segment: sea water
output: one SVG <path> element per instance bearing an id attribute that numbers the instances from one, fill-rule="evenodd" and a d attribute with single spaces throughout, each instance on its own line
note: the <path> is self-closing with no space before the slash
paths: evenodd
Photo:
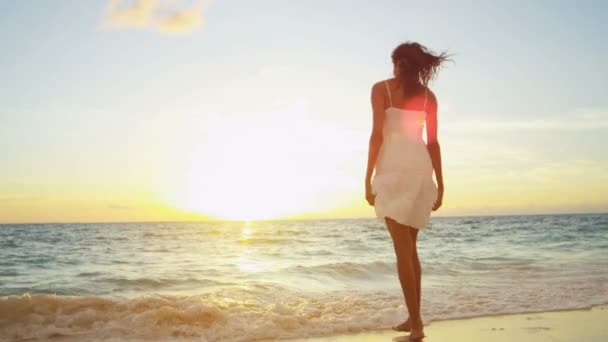
<path id="1" fill-rule="evenodd" d="M 405 319 L 407 315 L 396 272 L 393 246 L 384 224 L 374 219 L 238 222 L 38 224 L 0 225 L 0 340 L 41 339 L 85 336 L 102 340 L 161 340 L 240 341 L 325 335 L 386 328 Z M 422 314 L 425 322 L 476 316 L 580 308 L 608 303 L 608 214 L 558 215 L 432 218 L 429 228 L 419 234 L 418 247 L 423 269 Z"/>

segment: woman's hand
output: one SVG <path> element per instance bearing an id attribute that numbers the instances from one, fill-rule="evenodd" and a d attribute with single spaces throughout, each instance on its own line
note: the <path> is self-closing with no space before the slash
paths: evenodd
<path id="1" fill-rule="evenodd" d="M 365 186 L 366 195 L 366 199 L 368 203 L 370 206 L 374 206 L 375 200 L 375 196 L 372 192 L 371 182 L 366 182 L 366 188 Z"/>
<path id="2" fill-rule="evenodd" d="M 441 207 L 443 198 L 444 190 L 444 189 L 443 185 L 442 185 L 438 187 L 438 189 L 437 198 L 432 210 L 435 211 L 437 210 Z"/>

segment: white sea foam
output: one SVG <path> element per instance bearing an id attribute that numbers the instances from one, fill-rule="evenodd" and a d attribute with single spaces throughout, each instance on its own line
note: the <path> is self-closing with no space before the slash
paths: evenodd
<path id="1" fill-rule="evenodd" d="M 249 293 L 243 302 L 220 298 L 220 296 L 194 297 L 162 296 L 132 298 L 68 297 L 45 295 L 10 297 L 0 301 L 0 340 L 45 339 L 55 336 L 80 336 L 94 334 L 94 339 L 124 339 L 165 340 L 175 338 L 190 338 L 205 341 L 246 341 L 256 339 L 322 335 L 342 332 L 368 330 L 389 325 L 402 309 L 392 303 L 397 298 L 377 296 L 365 300 L 349 297 L 330 297 L 320 300 L 289 295 L 275 301 L 260 300 Z"/>
<path id="2" fill-rule="evenodd" d="M 57 336 L 101 340 L 156 340 L 189 339 L 200 341 L 236 341 L 315 336 L 388 328 L 403 319 L 406 311 L 400 291 L 338 291 L 320 294 L 291 291 L 266 285 L 247 288 L 227 288 L 195 296 L 144 296 L 131 298 L 119 297 L 34 295 L 12 296 L 0 299 L 0 340 L 18 340 L 27 339 L 44 340 Z M 509 290 L 505 288 L 471 288 L 458 291 L 432 288 L 425 292 L 423 302 L 423 317 L 427 321 L 512 313 L 579 308 L 608 303 L 608 293 L 602 284 L 584 288 L 579 285 L 560 287 L 530 290 L 525 288 Z M 574 292 L 582 288 L 583 292 Z"/>

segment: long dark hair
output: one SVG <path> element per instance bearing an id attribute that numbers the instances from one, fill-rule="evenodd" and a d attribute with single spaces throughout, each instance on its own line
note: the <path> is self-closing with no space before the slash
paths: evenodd
<path id="1" fill-rule="evenodd" d="M 394 65 L 399 67 L 399 74 L 396 76 L 406 97 L 410 97 L 428 86 L 429 81 L 434 79 L 441 66 L 444 62 L 449 61 L 451 56 L 446 52 L 442 52 L 438 54 L 433 52 L 426 47 L 416 42 L 406 42 L 397 46 L 391 54 L 391 58 Z"/>

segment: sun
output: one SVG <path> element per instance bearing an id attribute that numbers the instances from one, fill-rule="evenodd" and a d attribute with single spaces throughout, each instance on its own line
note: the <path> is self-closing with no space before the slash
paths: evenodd
<path id="1" fill-rule="evenodd" d="M 325 203 L 327 186 L 323 185 L 326 175 L 318 163 L 330 164 L 331 155 L 323 155 L 323 147 L 302 140 L 308 135 L 300 136 L 295 132 L 285 129 L 284 123 L 278 124 L 276 120 L 242 120 L 225 120 L 218 124 L 195 144 L 189 146 L 181 163 L 174 168 L 171 185 L 167 193 L 167 202 L 180 210 L 198 213 L 208 217 L 230 220 L 257 220 L 281 218 L 304 212 L 321 210 Z"/>

